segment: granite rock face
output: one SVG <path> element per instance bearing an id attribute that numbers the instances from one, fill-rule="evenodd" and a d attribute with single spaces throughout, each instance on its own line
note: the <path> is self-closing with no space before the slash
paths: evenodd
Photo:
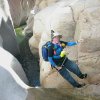
<path id="1" fill-rule="evenodd" d="M 25 73 L 22 68 L 21 64 L 19 62 L 16 58 L 20 53 L 19 52 L 19 48 L 17 43 L 16 36 L 13 26 L 13 23 L 10 15 L 8 2 L 5 0 L 2 1 L 2 0 L 0 2 L 0 14 L 1 12 L 0 19 L 0 66 L 1 66 L 7 69 L 12 68 L 12 70 L 14 70 L 23 81 L 27 84 L 28 84 L 28 81 L 26 77 Z"/>
<path id="2" fill-rule="evenodd" d="M 3 48 L 5 49 L 15 56 L 18 56 L 19 54 L 19 49 L 16 39 L 16 34 L 13 27 L 13 24 L 10 12 L 8 2 L 5 0 L 0 0 L 0 37 L 1 37 L 3 42 L 2 43 Z"/>
<path id="3" fill-rule="evenodd" d="M 62 40 L 67 41 L 79 40 L 83 39 L 84 41 L 76 46 L 70 47 L 66 47 L 65 51 L 69 52 L 68 58 L 72 60 L 78 61 L 77 62 L 80 68 L 83 73 L 86 72 L 88 73 L 88 78 L 85 80 L 81 80 L 74 75 L 75 79 L 79 81 L 79 82 L 83 82 L 91 84 L 97 84 L 100 82 L 99 80 L 99 76 L 100 70 L 99 72 L 100 66 L 99 68 L 100 63 L 100 59 L 99 61 L 100 55 L 100 47 L 99 42 L 100 35 L 99 31 L 100 27 L 100 17 L 99 19 L 100 13 L 98 12 L 100 12 L 99 8 L 100 2 L 99 0 L 93 1 L 92 2 L 89 0 L 60 0 L 59 1 L 48 7 L 44 9 L 39 12 L 34 16 L 33 35 L 29 42 L 30 48 L 32 52 L 34 52 L 34 48 L 39 48 L 40 60 L 40 66 L 41 66 L 40 70 L 40 75 L 41 83 L 43 87 L 69 87 L 69 85 L 54 69 L 54 72 L 51 68 L 49 63 L 44 61 L 43 61 L 41 53 L 41 48 L 44 43 L 51 40 L 50 35 L 50 30 L 52 29 L 61 33 L 63 36 Z M 57 83 L 55 86 L 55 79 L 57 79 L 56 82 Z M 58 81 L 61 80 L 63 81 Z"/>
<path id="4" fill-rule="evenodd" d="M 10 8 L 10 10 L 13 22 L 15 27 L 17 27 L 23 24 L 25 24 L 28 17 L 30 13 L 30 10 L 34 7 L 35 1 L 36 0 L 15 0 L 17 1 L 13 0 L 7 0 L 9 4 Z"/>
<path id="5" fill-rule="evenodd" d="M 35 0 L 35 2 L 34 6 L 31 10 L 29 15 L 27 21 L 26 20 L 27 25 L 24 30 L 23 33 L 24 34 L 33 33 L 33 29 L 34 23 L 33 25 L 34 21 L 34 16 L 39 12 L 45 8 L 54 4 L 60 0 Z"/>
<path id="6" fill-rule="evenodd" d="M 91 77 L 90 79 L 92 80 L 95 78 L 93 77 L 99 76 L 100 70 L 99 72 L 100 66 L 100 44 L 99 46 L 100 40 L 100 32 L 99 34 L 100 26 L 100 20 L 99 15 L 100 17 L 99 11 L 100 13 L 100 7 L 90 7 L 92 8 L 88 8 L 83 11 L 80 15 L 79 20 L 77 22 L 75 38 L 79 38 L 77 39 L 81 38 L 84 39 L 84 42 L 79 45 L 78 48 L 78 60 L 79 64 L 82 68 L 84 70 L 88 72 Z M 94 80 L 98 79 L 97 80 L 97 84 L 99 81 L 99 77 Z"/>
<path id="7" fill-rule="evenodd" d="M 41 87 L 47 87 L 45 88 L 38 88 L 30 87 L 27 85 L 28 83 L 27 79 L 21 65 L 18 61 L 13 55 L 19 54 L 15 38 L 15 35 L 12 20 L 10 15 L 9 8 L 8 4 L 6 0 L 0 0 L 0 13 L 2 13 L 0 16 L 0 98 L 2 98 L 2 100 L 35 100 L 66 100 L 66 98 L 69 100 L 81 100 L 88 99 L 88 98 L 92 100 L 99 100 L 100 98 L 100 44 L 99 46 L 100 39 L 99 41 L 100 36 L 99 32 L 100 28 L 100 6 L 99 8 L 100 1 L 98 0 L 93 1 L 87 0 L 60 0 L 52 5 L 42 10 L 34 16 L 33 36 L 30 40 L 29 43 L 32 53 L 34 53 L 34 48 L 39 49 L 40 59 L 40 73 Z M 74 88 L 65 80 L 64 80 L 56 70 L 51 68 L 49 62 L 45 62 L 42 58 L 41 53 L 41 48 L 44 43 L 49 40 L 50 40 L 50 30 L 53 29 L 56 31 L 60 32 L 63 36 L 63 40 L 67 41 L 78 40 L 83 39 L 84 41 L 76 46 L 72 47 L 66 47 L 66 51 L 70 53 L 68 57 L 73 60 L 77 60 L 79 66 L 82 71 L 83 72 L 87 72 L 89 77 L 85 80 L 81 80 L 74 75 L 72 74 L 75 79 L 80 82 L 84 82 L 87 84 L 84 88 L 78 89 Z M 85 4 L 85 7 L 80 5 L 82 5 Z M 17 53 L 14 51 L 13 50 L 17 50 Z M 81 8 L 79 10 L 79 7 L 83 7 Z M 53 88 L 54 89 L 49 89 L 49 88 Z"/>

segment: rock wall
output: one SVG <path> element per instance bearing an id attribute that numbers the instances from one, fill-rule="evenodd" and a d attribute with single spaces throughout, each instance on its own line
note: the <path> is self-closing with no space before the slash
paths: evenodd
<path id="1" fill-rule="evenodd" d="M 23 82 L 11 68 L 7 69 L 3 67 L 0 64 L 0 84 L 1 82 L 0 87 L 1 91 L 0 92 L 0 98 L 2 98 L 2 100 L 13 100 L 11 99 L 16 100 L 52 100 L 50 99 L 55 100 L 66 100 L 66 97 L 69 100 L 75 99 L 73 100 L 78 100 L 82 99 L 80 100 L 88 99 L 88 98 L 92 100 L 99 100 L 100 98 L 100 86 L 94 85 L 87 86 L 86 88 L 82 89 L 71 89 L 69 88 L 65 89 L 67 88 L 63 89 L 65 88 L 59 89 L 54 89 L 38 88 L 30 87 L 24 83 Z"/>
<path id="2" fill-rule="evenodd" d="M 30 87 L 23 83 L 23 82 L 11 68 L 7 69 L 6 69 L 0 65 L 0 84 L 1 82 L 0 87 L 1 91 L 0 92 L 0 97 L 2 97 L 2 100 L 11 100 L 13 98 L 15 100 L 52 100 L 50 99 L 55 100 L 63 100 L 61 99 L 66 100 L 66 99 L 71 100 L 81 100 L 79 99 L 83 98 L 82 100 L 86 99 L 90 98 L 88 99 L 95 100 L 99 100 L 100 98 L 100 86 L 93 85 L 89 86 L 85 87 L 87 88 L 81 89 L 71 89 L 67 88 L 66 90 L 66 88 L 60 89 L 51 89 L 47 88 L 49 89 L 43 88 L 34 88 Z"/>
<path id="3" fill-rule="evenodd" d="M 14 82 L 16 83 L 17 82 L 13 81 L 9 74 L 8 74 L 7 70 L 14 72 L 12 73 L 13 77 L 16 72 L 20 78 L 27 84 L 28 84 L 28 81 L 22 68 L 22 67 L 18 61 L 14 56 L 15 56 L 19 55 L 19 51 L 17 42 L 16 41 L 15 33 L 14 31 L 12 22 L 9 10 L 9 8 L 8 4 L 6 0 L 0 0 L 0 14 L 1 12 L 0 19 L 0 90 L 1 88 L 0 94 L 0 98 L 2 98 L 2 100 L 11 100 L 13 98 L 15 100 L 19 100 L 17 99 L 21 100 L 20 97 L 20 95 L 24 98 L 26 92 L 25 91 L 23 92 L 24 89 L 22 87 L 21 89 L 19 85 L 14 85 Z M 20 92 L 15 92 L 18 90 Z M 18 82 L 18 79 L 15 80 Z M 16 93 L 18 93 L 17 97 L 16 94 Z M 22 94 L 19 93 L 22 92 Z"/>
<path id="4" fill-rule="evenodd" d="M 19 49 L 16 39 L 16 34 L 13 27 L 12 19 L 10 13 L 8 2 L 5 0 L 0 0 L 0 35 L 3 41 L 3 44 L 2 45 L 4 49 L 5 49 L 15 56 L 18 56 L 19 54 Z"/>
<path id="5" fill-rule="evenodd" d="M 28 18 L 30 14 L 30 12 L 32 9 L 39 10 L 40 10 L 50 5 L 51 4 L 52 4 L 57 1 L 59 0 L 18 0 L 16 1 L 12 0 L 8 0 L 10 6 L 10 10 L 13 22 L 14 22 L 14 26 L 17 27 L 21 25 L 26 23 L 26 21 Z"/>
<path id="6" fill-rule="evenodd" d="M 15 56 L 17 57 L 19 54 L 19 50 L 18 45 L 16 39 L 15 32 L 13 26 L 12 19 L 10 13 L 9 6 L 7 0 L 0 0 L 0 98 L 2 98 L 2 100 L 12 100 L 10 99 L 17 100 L 25 100 L 26 98 L 27 91 L 23 87 L 26 85 L 24 84 L 28 84 L 28 81 L 25 74 L 24 70 L 23 70 L 21 65 L 17 59 L 16 60 Z M 19 83 L 23 85 L 22 86 L 20 85 L 19 84 Z"/>
<path id="7" fill-rule="evenodd" d="M 25 88 L 23 88 L 25 85 L 19 78 L 17 75 L 11 68 L 7 69 L 3 67 L 0 65 L 0 90 L 1 88 L 0 94 L 0 98 L 2 98 L 2 100 L 12 100 L 10 99 L 17 100 L 26 100 L 27 90 L 26 92 Z M 9 67 L 8 65 L 7 67 Z M 19 85 L 20 84 L 22 85 Z"/>
<path id="8" fill-rule="evenodd" d="M 79 9 L 80 4 L 82 5 L 84 0 L 83 1 L 79 0 L 75 1 L 77 0 L 60 1 L 52 6 L 45 9 L 40 12 L 35 16 L 34 27 L 33 29 L 34 33 L 33 37 L 34 39 L 32 41 L 38 43 L 36 44 L 30 45 L 33 52 L 34 54 L 34 47 L 39 48 L 40 58 L 41 71 L 40 72 L 41 83 L 42 87 L 44 87 L 49 88 L 47 89 L 43 88 L 39 88 L 29 87 L 27 82 L 28 82 L 24 72 L 20 64 L 17 59 L 12 55 L 16 54 L 16 52 L 12 52 L 14 48 L 15 49 L 18 50 L 16 43 L 15 36 L 14 32 L 8 4 L 6 0 L 0 0 L 0 14 L 1 12 L 0 19 L 0 98 L 2 98 L 2 100 L 49 100 L 66 100 L 66 98 L 69 100 L 75 99 L 78 100 L 90 99 L 93 100 L 99 100 L 100 98 L 100 67 L 99 68 L 100 62 L 100 55 L 99 51 L 100 47 L 99 42 L 100 35 L 99 33 L 100 19 L 99 17 L 100 13 L 99 0 L 96 0 L 91 3 L 90 0 L 85 0 L 85 4 L 86 4 L 90 5 L 85 8 Z M 50 40 L 50 30 L 51 26 L 55 31 L 59 31 L 63 36 L 63 40 L 67 41 L 75 39 L 75 40 L 84 39 L 84 42 L 75 47 L 71 48 L 66 48 L 66 50 L 73 51 L 74 48 L 75 50 L 71 55 L 68 56 L 72 59 L 74 59 L 78 60 L 79 67 L 84 71 L 88 73 L 89 76 L 88 76 L 87 80 L 83 80 L 85 82 L 89 84 L 85 87 L 81 89 L 76 89 L 71 87 L 70 84 L 61 77 L 58 72 L 57 72 L 53 69 L 51 69 L 49 62 L 44 62 L 41 56 L 41 47 L 46 41 Z M 79 81 L 83 82 L 77 78 L 78 77 L 72 76 L 74 77 Z M 41 29 L 40 30 L 37 26 L 41 27 Z M 9 48 L 10 46 L 10 51 L 8 47 L 7 49 L 7 44 Z M 78 12 L 74 11 L 78 9 Z M 39 40 L 39 42 L 36 42 L 36 40 Z M 74 52 L 77 52 L 76 55 Z M 53 89 L 49 89 L 50 88 L 55 88 Z M 74 12 L 76 12 L 76 16 L 75 14 Z M 14 46 L 11 45 L 13 44 Z"/>
<path id="9" fill-rule="evenodd" d="M 45 9 L 41 11 L 34 16 L 34 22 L 33 33 L 34 31 L 33 35 L 34 34 L 32 38 L 31 38 L 29 42 L 30 48 L 38 48 L 38 47 L 40 40 L 41 39 L 45 41 L 48 41 L 48 38 L 50 41 L 50 30 L 53 29 L 56 31 L 59 30 L 57 31 L 61 32 L 62 35 L 63 33 L 63 39 L 68 41 L 69 40 L 71 39 L 72 41 L 74 37 L 75 26 L 74 28 L 75 24 L 75 23 L 73 19 L 71 7 L 67 6 L 66 8 L 67 3 L 66 5 L 62 2 L 62 5 L 60 1 L 60 3 L 58 3 L 55 5 L 48 7 Z M 58 24 L 61 23 L 62 23 L 62 25 Z M 66 11 L 67 9 L 67 13 Z M 66 32 L 67 30 L 67 34 Z M 41 36 L 42 35 L 44 36 Z M 68 37 L 70 38 L 67 38 Z"/>
<path id="10" fill-rule="evenodd" d="M 60 0 L 35 0 L 35 3 L 33 9 L 31 10 L 27 21 L 26 20 L 27 25 L 24 30 L 23 33 L 24 34 L 33 33 L 33 29 L 34 23 L 33 25 L 34 21 L 34 17 L 38 12 L 47 7 L 54 4 L 55 3 L 59 1 Z"/>
<path id="11" fill-rule="evenodd" d="M 15 57 L 19 56 L 19 49 L 16 39 L 15 32 L 13 26 L 12 20 L 10 15 L 8 2 L 5 0 L 0 0 L 0 14 L 1 12 L 0 19 L 0 66 L 5 67 L 8 69 L 11 68 L 14 70 L 25 83 L 28 84 L 28 81 L 24 72 L 21 65 Z"/>
<path id="12" fill-rule="evenodd" d="M 17 27 L 23 24 L 25 24 L 26 21 L 29 15 L 30 11 L 33 7 L 35 2 L 35 0 L 15 0 L 17 1 L 13 0 L 8 0 L 9 6 L 10 6 L 10 10 L 13 22 L 15 27 Z"/>
<path id="13" fill-rule="evenodd" d="M 97 76 L 99 76 L 100 70 L 99 72 L 100 66 L 100 44 L 99 46 L 100 40 L 100 32 L 99 34 L 100 26 L 100 20 L 99 15 L 100 17 L 99 11 L 100 13 L 100 8 L 99 6 L 97 7 L 93 7 L 85 9 L 80 15 L 78 22 L 77 20 L 76 32 L 75 37 L 84 39 L 84 42 L 79 45 L 78 48 L 78 60 L 79 64 L 82 68 L 84 70 L 91 76 L 91 79 Z M 99 80 L 99 77 L 98 79 L 96 78 L 97 80 L 97 84 Z"/>
<path id="14" fill-rule="evenodd" d="M 59 0 L 58 2 L 42 10 L 34 16 L 33 36 L 30 40 L 29 43 L 31 51 L 34 52 L 34 48 L 39 48 L 40 60 L 40 64 L 41 68 L 40 69 L 40 75 L 41 83 L 43 87 L 69 87 L 69 85 L 56 71 L 51 69 L 50 64 L 47 62 L 43 61 L 41 54 L 41 48 L 43 44 L 47 41 L 50 41 L 50 30 L 52 29 L 61 33 L 63 36 L 62 40 L 68 41 L 77 40 L 83 39 L 84 41 L 76 46 L 72 47 L 66 47 L 65 51 L 69 52 L 68 58 L 73 60 L 77 61 L 78 64 L 82 72 L 87 72 L 88 74 L 88 78 L 85 80 L 81 80 L 74 75 L 72 74 L 74 78 L 80 82 L 84 82 L 90 84 L 98 84 L 100 83 L 99 79 L 99 75 L 100 71 L 99 72 L 100 66 L 99 68 L 100 62 L 100 55 L 99 51 L 100 51 L 99 39 L 100 35 L 99 33 L 100 19 L 99 20 L 100 12 L 99 14 L 100 1 L 98 0 L 92 1 L 92 2 L 89 0 Z"/>
<path id="15" fill-rule="evenodd" d="M 7 69 L 12 68 L 16 73 L 23 81 L 24 82 L 27 84 L 29 84 L 24 71 L 22 68 L 22 67 L 18 60 L 11 54 L 7 51 L 5 50 L 1 47 L 0 48 L 0 65 L 5 68 Z M 5 61 L 6 61 L 6 62 L 5 63 Z"/>

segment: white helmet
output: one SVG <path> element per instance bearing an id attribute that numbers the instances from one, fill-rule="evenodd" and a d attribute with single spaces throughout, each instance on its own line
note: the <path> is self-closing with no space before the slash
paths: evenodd
<path id="1" fill-rule="evenodd" d="M 62 34 L 61 36 L 58 32 L 54 32 L 52 36 L 53 39 L 54 37 L 59 36 L 61 38 L 62 38 Z"/>

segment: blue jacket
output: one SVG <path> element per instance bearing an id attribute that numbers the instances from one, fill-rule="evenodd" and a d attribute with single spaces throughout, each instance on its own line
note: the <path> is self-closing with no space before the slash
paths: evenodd
<path id="1" fill-rule="evenodd" d="M 63 47 L 57 44 L 54 44 L 53 47 L 51 45 L 48 49 L 48 59 L 52 67 L 59 66 L 61 65 L 64 59 L 65 58 L 61 58 L 60 55 L 60 54 L 63 49 Z M 67 46 L 73 46 L 77 44 L 77 42 L 66 42 L 62 41 L 59 43 L 64 43 L 66 47 Z"/>

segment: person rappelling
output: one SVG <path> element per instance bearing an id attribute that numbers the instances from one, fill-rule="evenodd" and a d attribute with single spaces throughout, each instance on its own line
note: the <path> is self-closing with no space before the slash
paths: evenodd
<path id="1" fill-rule="evenodd" d="M 69 59 L 68 59 L 67 55 L 69 54 L 65 52 L 67 51 L 64 51 L 64 48 L 67 46 L 73 46 L 78 44 L 78 42 L 72 42 L 74 41 L 68 42 L 63 41 L 59 40 L 62 38 L 62 34 L 61 36 L 58 32 L 54 32 L 52 29 L 51 31 L 51 41 L 49 41 L 44 45 L 42 47 L 42 54 L 43 58 L 45 61 L 49 61 L 51 65 L 51 67 L 56 69 L 64 79 L 65 79 L 74 87 L 80 88 L 86 85 L 84 83 L 82 84 L 78 83 L 71 75 L 69 72 L 70 71 L 74 73 L 76 75 L 81 79 L 87 78 L 87 74 L 86 73 L 84 74 L 82 73 L 77 64 Z"/>

